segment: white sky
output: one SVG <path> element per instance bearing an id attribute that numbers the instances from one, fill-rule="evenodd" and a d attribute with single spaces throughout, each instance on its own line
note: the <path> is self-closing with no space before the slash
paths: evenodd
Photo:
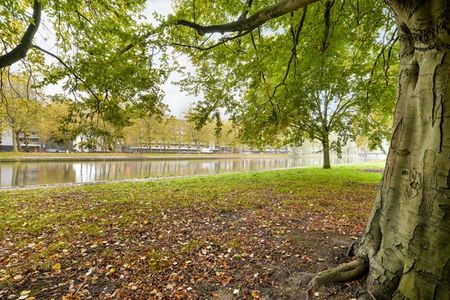
<path id="1" fill-rule="evenodd" d="M 196 98 L 181 91 L 177 86 L 172 83 L 181 79 L 180 73 L 172 73 L 166 83 L 162 86 L 165 96 L 163 102 L 167 104 L 170 110 L 170 114 L 181 118 L 190 104 L 194 102 Z M 147 0 L 147 7 L 144 12 L 144 13 L 148 20 L 153 23 L 153 12 L 156 12 L 165 16 L 172 12 L 172 0 Z M 49 22 L 45 22 L 45 16 L 44 21 L 38 31 L 36 38 L 36 44 L 47 50 L 58 54 L 56 47 L 54 47 L 54 40 L 51 35 L 52 30 Z M 53 85 L 45 87 L 45 92 L 50 95 L 62 92 L 62 87 L 59 85 Z M 191 70 L 193 68 L 185 57 L 178 55 L 171 57 L 176 57 L 179 64 Z M 49 62 L 55 62 L 47 56 L 46 59 Z"/>
<path id="2" fill-rule="evenodd" d="M 178 117 L 181 117 L 187 109 L 189 105 L 195 101 L 194 96 L 189 95 L 181 91 L 176 85 L 172 84 L 172 82 L 181 80 L 180 74 L 176 73 L 172 73 L 168 80 L 162 87 L 165 93 L 164 102 L 168 105 L 170 110 L 172 114 Z M 168 14 L 173 12 L 171 2 L 172 4 L 172 0 L 147 0 L 147 7 L 144 14 L 151 23 L 153 18 L 152 16 L 153 12 L 156 12 L 163 15 L 167 16 Z M 186 58 L 182 56 L 176 55 L 178 63 L 183 66 L 189 69 L 192 69 L 192 67 L 189 63 Z"/>

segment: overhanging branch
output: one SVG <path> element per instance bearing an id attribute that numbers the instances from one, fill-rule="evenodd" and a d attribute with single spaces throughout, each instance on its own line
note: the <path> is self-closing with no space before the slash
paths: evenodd
<path id="1" fill-rule="evenodd" d="M 13 49 L 9 52 L 1 56 L 0 57 L 0 69 L 7 67 L 22 59 L 26 57 L 28 50 L 32 47 L 32 43 L 34 36 L 37 31 L 40 24 L 41 16 L 41 12 L 42 8 L 39 0 L 34 0 L 32 20 L 28 26 L 19 44 Z"/>
<path id="2" fill-rule="evenodd" d="M 260 26 L 269 20 L 274 19 L 318 1 L 320 0 L 282 0 L 275 4 L 261 9 L 257 11 L 248 18 L 241 18 L 235 21 L 225 24 L 205 26 L 186 20 L 178 20 L 175 24 L 186 26 L 192 28 L 197 31 L 198 34 L 203 35 L 207 33 L 216 33 L 235 32 L 250 31 Z"/>
<path id="3" fill-rule="evenodd" d="M 84 84 L 87 89 L 92 96 L 96 99 L 98 103 L 100 103 L 100 99 L 91 87 L 87 86 L 85 81 L 75 72 L 73 68 L 68 65 L 63 59 L 56 55 L 36 45 L 32 45 L 32 47 L 54 58 L 68 70 L 70 74 L 74 77 L 76 81 L 79 81 Z"/>
<path id="4" fill-rule="evenodd" d="M 170 44 L 173 46 L 177 46 L 181 47 L 190 48 L 198 50 L 205 51 L 215 48 L 229 41 L 236 39 L 245 35 L 246 35 L 252 31 L 244 31 L 246 32 L 241 32 L 233 36 L 230 36 L 222 39 L 218 42 L 212 45 L 206 47 L 191 45 L 184 44 L 173 42 Z"/>

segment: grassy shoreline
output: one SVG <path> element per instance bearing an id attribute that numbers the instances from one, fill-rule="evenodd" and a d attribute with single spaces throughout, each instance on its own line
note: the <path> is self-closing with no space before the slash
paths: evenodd
<path id="1" fill-rule="evenodd" d="M 203 178 L 213 176 L 230 175 L 230 176 L 234 175 L 254 173 L 276 172 L 280 171 L 289 170 L 315 168 L 320 168 L 317 166 L 301 166 L 295 167 L 264 170 L 240 171 L 233 171 L 221 173 L 198 174 L 192 175 L 175 176 L 165 177 L 151 177 L 127 179 L 111 180 L 104 180 L 89 182 L 52 183 L 22 186 L 0 187 L 0 195 L 2 192 L 23 191 L 39 189 L 46 189 L 69 188 L 93 185 L 113 184 L 122 183 L 131 183 L 153 182 L 169 180 L 174 180 L 194 178 Z M 375 172 L 381 171 L 384 166 L 384 161 L 374 161 L 376 162 L 341 164 L 333 166 L 339 168 L 346 167 L 365 168 L 369 169 L 373 168 Z"/>
<path id="2" fill-rule="evenodd" d="M 345 260 L 345 247 L 363 230 L 381 175 L 381 164 L 365 164 L 351 167 L 339 167 L 329 170 L 310 168 L 160 180 L 147 182 L 115 183 L 1 192 L 0 197 L 0 283 L 0 298 L 25 292 L 38 299 L 67 296 L 74 297 L 108 297 L 116 299 L 150 297 L 154 299 L 171 298 L 187 299 L 233 297 L 252 299 L 274 298 L 295 299 L 303 285 L 291 278 L 306 273 L 314 273 Z M 340 292 L 344 300 L 354 290 L 354 286 Z"/>

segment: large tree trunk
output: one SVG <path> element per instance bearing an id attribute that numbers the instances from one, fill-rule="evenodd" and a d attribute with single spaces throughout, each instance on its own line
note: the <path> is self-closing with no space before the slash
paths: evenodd
<path id="1" fill-rule="evenodd" d="M 369 297 L 377 299 L 450 299 L 450 88 L 448 84 L 450 79 L 450 3 L 446 0 L 434 0 L 430 1 L 391 1 L 391 5 L 397 16 L 400 36 L 400 72 L 392 140 L 381 186 L 365 233 L 356 253 L 359 259 L 356 265 L 368 271 L 367 286 Z M 343 274 L 342 270 L 335 269 L 321 274 L 312 282 L 312 286 L 330 282 Z M 345 279 L 351 279 L 357 276 L 350 276 Z"/>
<path id="2" fill-rule="evenodd" d="M 400 72 L 393 135 L 380 191 L 358 255 L 369 260 L 370 270 L 368 278 L 368 290 L 378 299 L 450 299 L 450 121 L 450 89 L 448 83 L 450 72 L 449 4 L 447 0 L 435 0 L 433 1 L 408 1 L 404 4 L 392 3 L 393 8 L 398 17 L 400 37 Z"/>
<path id="3" fill-rule="evenodd" d="M 331 168 L 330 159 L 330 152 L 329 137 L 327 136 L 322 140 L 323 154 L 323 168 L 325 169 L 329 169 Z"/>

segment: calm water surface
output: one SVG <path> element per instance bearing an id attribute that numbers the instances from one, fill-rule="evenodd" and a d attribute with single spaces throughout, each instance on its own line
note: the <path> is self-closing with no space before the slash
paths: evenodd
<path id="1" fill-rule="evenodd" d="M 5 188 L 47 184 L 74 183 L 136 179 L 181 176 L 224 173 L 229 172 L 239 172 L 301 167 L 302 166 L 320 166 L 323 158 L 318 157 L 302 157 L 294 158 L 282 157 L 211 159 L 152 160 L 97 161 L 34 162 L 0 162 L 0 188 Z M 379 160 L 384 158 L 366 158 L 358 156 L 349 156 L 342 159 L 332 156 L 332 164 L 353 163 Z"/>

